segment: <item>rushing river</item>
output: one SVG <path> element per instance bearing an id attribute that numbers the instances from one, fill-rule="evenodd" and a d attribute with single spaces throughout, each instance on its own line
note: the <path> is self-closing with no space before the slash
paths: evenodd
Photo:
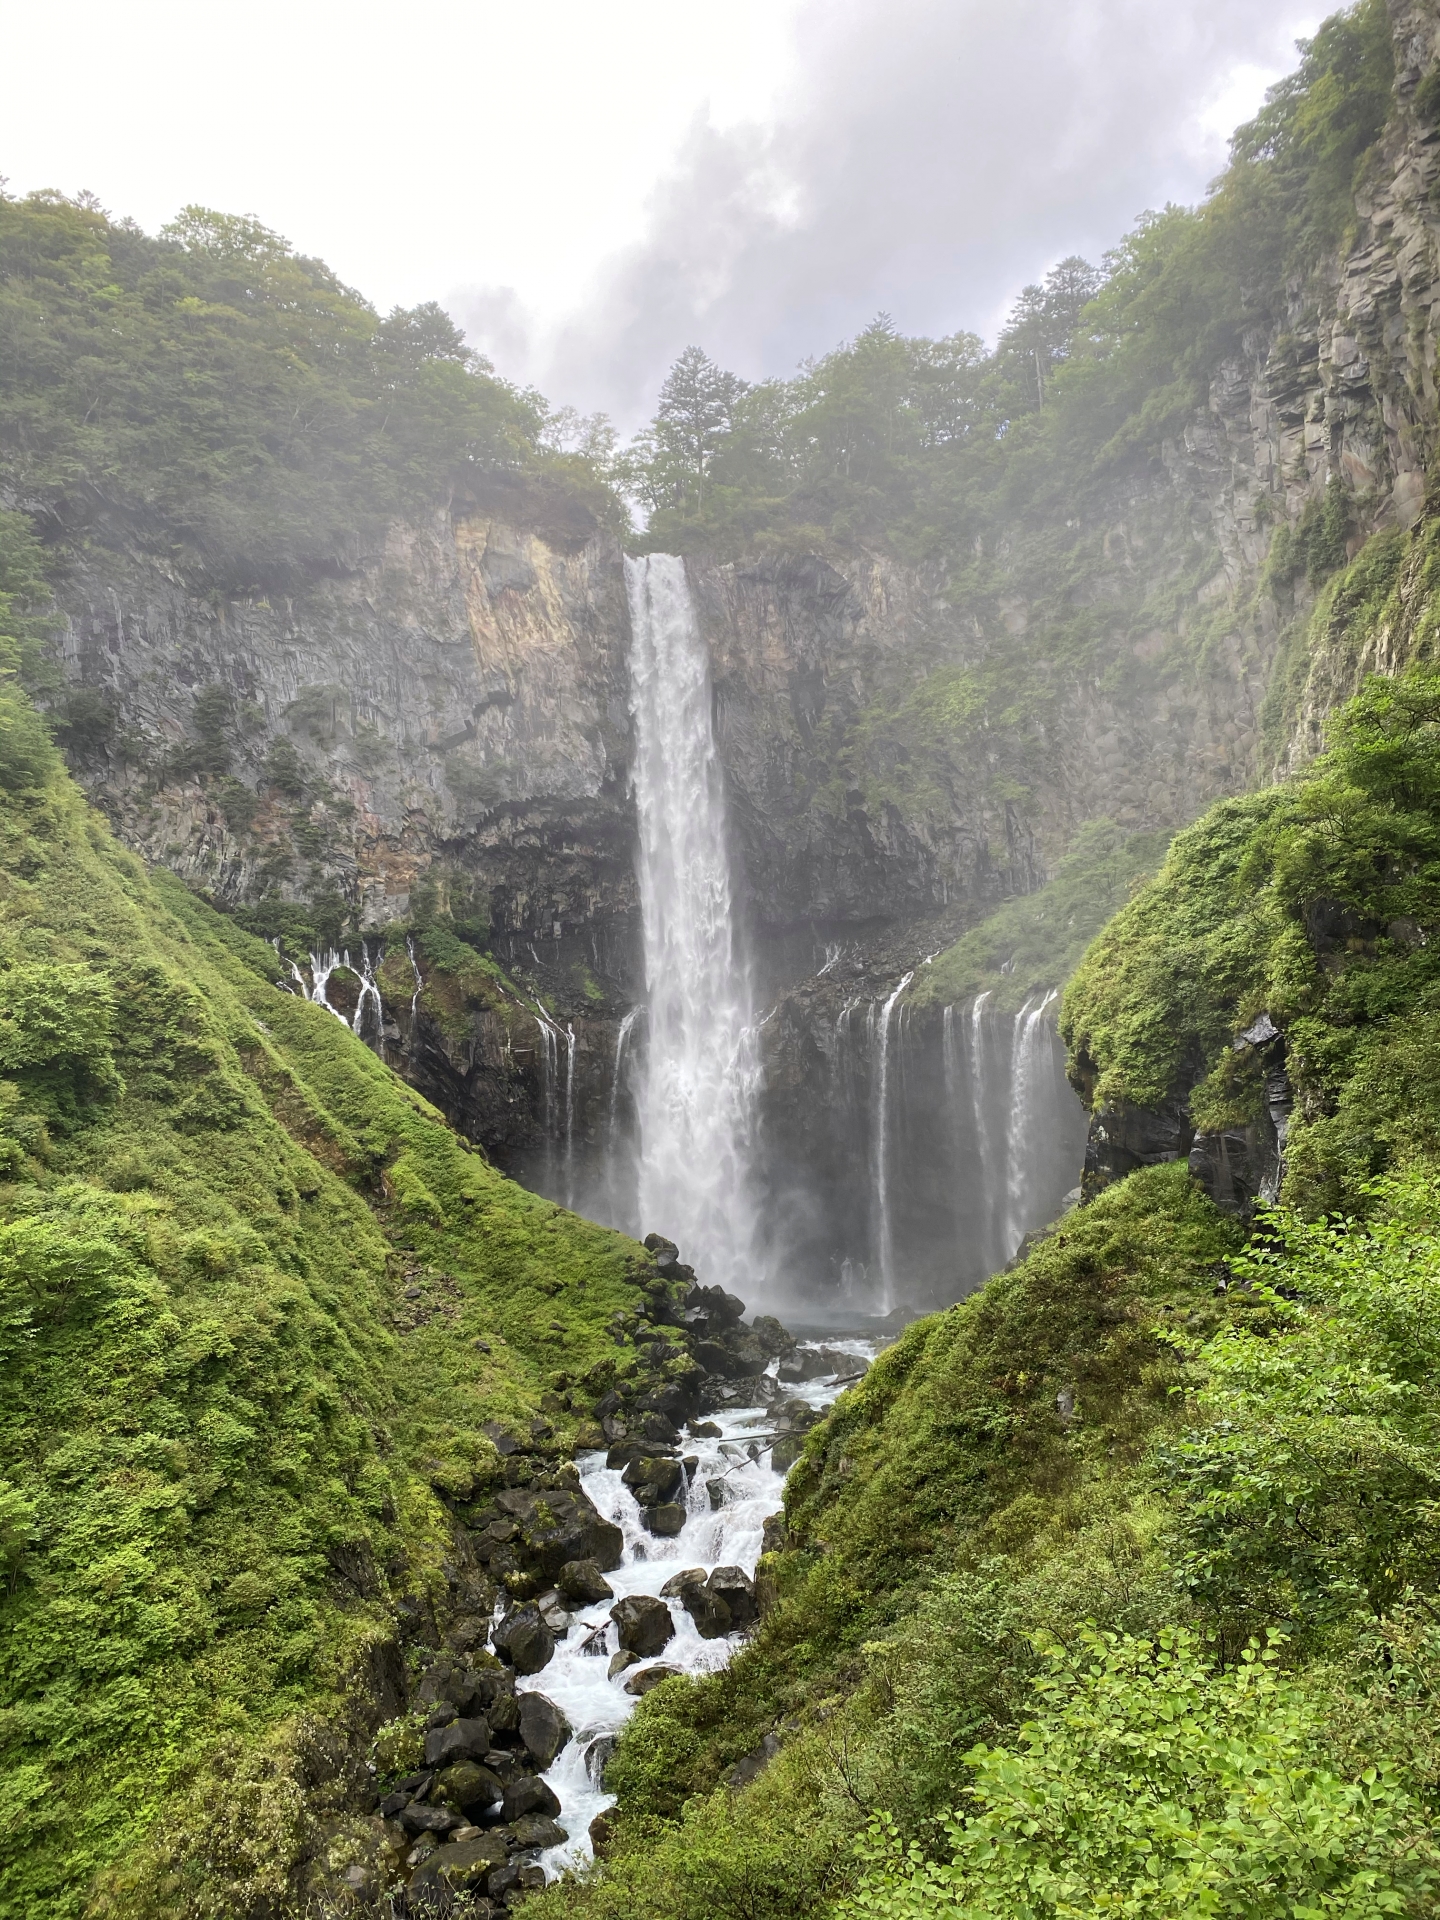
<path id="1" fill-rule="evenodd" d="M 752 1577 L 761 1552 L 764 1521 L 781 1508 L 784 1476 L 771 1467 L 769 1451 L 775 1413 L 785 1402 L 799 1399 L 818 1411 L 837 1397 L 834 1376 L 778 1388 L 773 1406 L 759 1404 L 706 1415 L 721 1437 L 686 1438 L 682 1450 L 700 1461 L 688 1483 L 686 1522 L 678 1536 L 657 1539 L 642 1527 L 639 1507 L 617 1469 L 606 1468 L 604 1451 L 583 1455 L 577 1461 L 584 1490 L 602 1514 L 622 1528 L 625 1544 L 622 1566 L 606 1574 L 617 1600 L 629 1595 L 659 1596 L 662 1585 L 681 1569 L 738 1566 Z M 520 1683 L 520 1691 L 540 1692 L 565 1712 L 574 1734 L 545 1777 L 560 1800 L 568 1842 L 543 1854 L 542 1863 L 552 1876 L 590 1860 L 589 1824 L 614 1801 L 599 1782 L 608 1746 L 639 1702 L 624 1689 L 627 1679 L 654 1663 L 698 1674 L 722 1668 L 744 1642 L 741 1634 L 705 1640 L 679 1599 L 667 1599 L 676 1634 L 660 1654 L 607 1679 L 608 1663 L 618 1644 L 607 1601 L 581 1608 L 546 1668 Z M 877 1343 L 865 1338 L 827 1339 L 826 1350 L 870 1359 Z M 724 1504 L 714 1510 L 707 1481 L 724 1481 Z"/>

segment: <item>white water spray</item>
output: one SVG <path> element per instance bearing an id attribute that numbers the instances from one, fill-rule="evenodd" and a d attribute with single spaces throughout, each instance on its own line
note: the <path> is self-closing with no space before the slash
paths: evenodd
<path id="1" fill-rule="evenodd" d="M 749 1170 L 759 1069 L 750 980 L 735 937 L 732 884 L 726 847 L 722 773 L 713 735 L 708 661 L 679 557 L 657 554 L 625 561 L 632 629 L 631 703 L 636 733 L 634 784 L 639 832 L 639 874 L 648 1005 L 648 1043 L 638 1096 L 640 1154 L 638 1192 L 640 1224 L 672 1236 L 708 1281 L 736 1289 L 751 1283 L 757 1220 Z"/>
<path id="2" fill-rule="evenodd" d="M 877 1022 L 878 1058 L 875 1074 L 874 1176 L 877 1205 L 877 1254 L 881 1285 L 880 1311 L 887 1314 L 894 1305 L 894 1252 L 890 1202 L 889 1161 L 889 1044 L 891 1021 L 895 1006 L 915 975 L 908 971 L 884 1003 Z"/>
<path id="3" fill-rule="evenodd" d="M 1042 1049 L 1049 1046 L 1044 1022 L 1046 1012 L 1057 997 L 1057 989 L 1041 996 L 1031 996 L 1015 1017 L 1012 1041 L 1011 1087 L 1006 1149 L 1005 1258 L 1013 1257 L 1027 1229 L 1029 1155 L 1027 1149 L 1035 1121 L 1036 1096 L 1039 1086 Z"/>

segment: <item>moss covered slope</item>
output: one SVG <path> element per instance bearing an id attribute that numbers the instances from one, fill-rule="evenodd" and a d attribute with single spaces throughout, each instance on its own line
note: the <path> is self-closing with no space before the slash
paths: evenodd
<path id="1" fill-rule="evenodd" d="M 396 1612 L 441 1592 L 449 1530 L 444 1499 L 484 1482 L 499 1458 L 482 1428 L 497 1420 L 526 1432 L 547 1389 L 564 1388 L 616 1351 L 603 1332 L 641 1250 L 514 1187 L 460 1140 L 332 1015 L 277 989 L 274 953 L 120 850 L 68 780 L 21 698 L 0 689 L 6 743 L 0 810 L 0 1318 L 4 1376 L 0 1517 L 4 1588 L 0 1914 L 58 1916 L 85 1911 L 97 1874 L 106 1911 L 186 1913 L 229 1884 L 258 1901 L 284 1889 L 306 1824 L 295 1786 L 297 1757 L 322 1721 L 342 1726 L 394 1633 Z M 557 1427 L 574 1422 L 549 1398 Z"/>

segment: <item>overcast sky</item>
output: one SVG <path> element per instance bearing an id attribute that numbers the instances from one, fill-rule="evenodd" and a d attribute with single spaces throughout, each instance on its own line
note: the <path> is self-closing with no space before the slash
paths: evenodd
<path id="1" fill-rule="evenodd" d="M 907 332 L 993 331 L 1019 287 L 1069 251 L 1097 257 L 1146 206 L 1197 199 L 1224 160 L 1226 135 L 1294 61 L 1293 45 L 1325 12 L 1306 0 L 605 0 L 245 0 L 0 1 L 0 167 L 14 191 L 87 188 L 152 231 L 188 201 L 254 214 L 330 264 L 382 308 L 440 298 L 508 376 L 538 382 L 556 401 L 609 410 L 627 428 L 646 414 L 669 361 L 693 341 L 749 377 L 790 371 L 886 309 Z"/>

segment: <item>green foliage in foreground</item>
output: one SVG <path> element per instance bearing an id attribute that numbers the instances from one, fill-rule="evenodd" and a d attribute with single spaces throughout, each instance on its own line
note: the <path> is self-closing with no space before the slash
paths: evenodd
<path id="1" fill-rule="evenodd" d="M 0 825 L 0 1859 L 0 1913 L 5 1919 L 273 1914 L 300 1900 L 294 1878 L 322 1829 L 327 1758 L 358 1734 L 353 1709 L 377 1650 L 393 1639 L 397 1604 L 445 1595 L 446 1500 L 486 1484 L 500 1464 L 482 1424 L 497 1419 L 525 1432 L 543 1394 L 613 1360 L 604 1324 L 625 1303 L 634 1246 L 510 1185 L 326 1011 L 276 989 L 274 952 L 120 850 L 69 782 L 22 696 L 0 689 L 4 712 L 34 727 L 34 763 L 9 762 Z"/>
<path id="2" fill-rule="evenodd" d="M 1075 971 L 1089 946 L 1135 889 L 1158 869 L 1171 836 L 1163 832 L 1127 834 L 1108 820 L 1086 822 L 1044 887 L 1008 902 L 946 949 L 920 974 L 910 997 L 919 1005 L 956 1004 L 986 992 L 994 1009 L 1014 1013 L 1035 993 L 1062 986 Z"/>
<path id="3" fill-rule="evenodd" d="M 946 1821 L 946 1860 L 931 1860 L 916 1842 L 904 1848 L 892 1818 L 878 1817 L 861 1852 L 869 1870 L 844 1914 L 901 1920 L 942 1913 L 992 1920 L 1108 1914 L 1128 1917 L 1209 1914 L 1243 1920 L 1301 1920 L 1320 1913 L 1355 1920 L 1410 1911 L 1440 1878 L 1440 1864 L 1415 1801 L 1385 1764 L 1348 1783 L 1327 1766 L 1320 1715 L 1314 1698 L 1278 1668 L 1279 1650 L 1247 1648 L 1237 1664 L 1216 1674 L 1191 1633 L 1165 1629 L 1153 1640 L 1083 1631 L 1075 1648 L 1043 1641 L 1044 1671 L 1031 1682 L 1035 1717 L 1022 1724 L 1015 1748 L 977 1748 L 965 1757 L 974 1775 L 968 1798 L 976 1812 Z"/>

